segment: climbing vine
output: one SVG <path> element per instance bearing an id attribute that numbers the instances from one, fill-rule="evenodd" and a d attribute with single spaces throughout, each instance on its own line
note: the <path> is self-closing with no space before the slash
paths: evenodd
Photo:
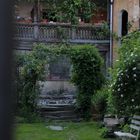
<path id="1" fill-rule="evenodd" d="M 16 81 L 17 100 L 18 114 L 19 115 L 26 118 L 28 122 L 29 121 L 33 121 L 32 120 L 37 114 L 37 99 L 39 92 L 39 86 L 37 82 L 40 80 L 43 80 L 44 71 L 44 66 L 46 63 L 46 56 L 45 51 L 46 51 L 44 47 L 42 47 L 40 51 L 39 47 L 35 47 L 32 52 L 28 53 L 30 54 L 21 55 L 17 55 L 16 58 L 17 70 L 16 68 L 17 73 L 15 81 Z"/>
<path id="2" fill-rule="evenodd" d="M 46 45 L 40 44 L 34 47 L 33 51 L 23 57 L 22 68 L 20 72 L 20 80 L 22 80 L 22 85 L 20 86 L 19 95 L 19 106 L 21 111 L 21 115 L 25 117 L 26 116 L 31 116 L 31 114 L 33 114 L 37 113 L 37 99 L 39 92 L 39 88 L 38 81 L 42 81 L 46 72 L 45 67 L 46 64 L 49 63 L 51 56 L 51 61 L 55 61 L 58 56 L 65 55 L 70 58 L 72 66 L 71 81 L 73 83 L 77 86 L 78 90 L 77 97 L 77 102 L 76 104 L 83 118 L 87 119 L 86 120 L 90 119 L 91 115 L 91 102 L 92 96 L 101 86 L 103 82 L 103 76 L 101 70 L 102 63 L 102 59 L 99 54 L 98 50 L 93 46 L 89 45 L 67 46 L 62 44 L 57 46 L 55 45 L 47 47 Z"/>

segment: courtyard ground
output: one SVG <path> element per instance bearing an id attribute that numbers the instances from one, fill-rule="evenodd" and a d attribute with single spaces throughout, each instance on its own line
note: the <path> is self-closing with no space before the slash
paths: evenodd
<path id="1" fill-rule="evenodd" d="M 65 127 L 63 128 L 65 129 L 61 131 L 51 130 L 47 127 L 55 124 L 53 123 L 44 123 L 26 124 L 18 124 L 17 127 L 16 132 L 16 136 L 17 140 L 104 140 L 104 139 L 100 137 L 100 129 L 98 124 L 94 122 L 82 122 L 78 123 L 62 123 L 58 125 Z"/>

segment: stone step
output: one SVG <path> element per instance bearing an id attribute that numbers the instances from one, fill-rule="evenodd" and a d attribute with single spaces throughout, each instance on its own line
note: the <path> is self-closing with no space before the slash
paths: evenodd
<path id="1" fill-rule="evenodd" d="M 63 105 L 61 104 L 57 105 L 51 104 L 53 105 L 48 105 L 40 108 L 40 115 L 47 120 L 58 120 L 65 121 L 63 120 L 68 121 L 78 121 L 78 120 L 80 117 L 76 114 L 75 109 L 73 105 Z"/>
<path id="2" fill-rule="evenodd" d="M 47 99 L 61 99 L 70 98 L 74 98 L 75 100 L 76 96 L 74 95 L 48 95 L 44 94 L 46 95 L 42 94 L 38 97 L 40 98 Z"/>
<path id="3" fill-rule="evenodd" d="M 19 47 L 25 47 L 32 48 L 33 44 L 32 42 L 20 42 L 19 45 Z"/>
<path id="4" fill-rule="evenodd" d="M 46 115 L 51 116 L 58 116 L 56 117 L 63 116 L 73 116 L 77 114 L 72 110 L 68 111 L 49 111 L 41 112 L 41 115 L 48 116 Z"/>
<path id="5" fill-rule="evenodd" d="M 16 40 L 15 42 L 16 46 L 15 44 L 16 48 L 21 49 L 25 49 L 26 50 L 27 49 L 28 50 L 32 48 L 34 43 L 34 41 L 30 40 Z"/>
<path id="6" fill-rule="evenodd" d="M 45 116 L 45 119 L 48 120 L 57 120 L 68 121 L 72 121 L 76 120 L 74 121 L 79 120 L 79 119 L 80 118 L 75 115 L 72 116 L 58 116 L 60 117 L 56 116 Z"/>
<path id="7" fill-rule="evenodd" d="M 42 111 L 63 111 L 74 110 L 74 106 L 70 105 L 49 105 L 45 106 L 41 106 L 39 110 Z"/>
<path id="8" fill-rule="evenodd" d="M 61 95 L 57 96 L 53 95 L 41 95 L 39 99 L 38 106 L 40 107 L 39 111 L 40 109 L 40 115 L 47 120 L 58 120 L 65 121 L 63 120 L 68 121 L 77 121 L 79 118 L 77 114 L 75 112 L 75 108 L 73 104 L 74 104 L 73 102 L 75 99 L 76 98 L 72 95 Z"/>

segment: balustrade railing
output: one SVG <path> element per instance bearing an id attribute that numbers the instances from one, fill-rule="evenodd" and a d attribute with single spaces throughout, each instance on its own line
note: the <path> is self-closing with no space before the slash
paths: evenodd
<path id="1" fill-rule="evenodd" d="M 34 24 L 16 23 L 15 27 L 16 29 L 16 31 L 15 38 L 20 39 L 31 39 L 41 41 L 60 41 L 61 39 L 70 40 L 109 40 L 109 30 L 108 32 L 101 27 L 103 26 L 83 26 L 85 25 L 81 26 L 75 26 L 64 24 Z"/>
<path id="2" fill-rule="evenodd" d="M 16 24 L 15 28 L 16 30 L 16 32 L 15 37 L 18 38 L 26 38 L 30 39 L 34 38 L 34 25 L 32 24 Z"/>

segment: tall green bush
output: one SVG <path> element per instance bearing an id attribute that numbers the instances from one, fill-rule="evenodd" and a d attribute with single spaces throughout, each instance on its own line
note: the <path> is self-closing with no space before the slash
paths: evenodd
<path id="1" fill-rule="evenodd" d="M 47 57 L 45 53 L 46 51 L 43 45 L 41 48 L 40 46 L 36 47 L 35 47 L 32 52 L 29 53 L 24 55 L 17 55 L 15 59 L 16 63 L 16 71 L 17 71 L 15 79 L 17 96 L 17 109 L 18 113 L 17 115 L 21 116 L 27 119 L 27 121 L 33 121 L 33 119 L 37 114 L 37 99 L 39 92 L 38 81 L 43 79 L 43 77 L 45 69 L 44 65 L 46 64 Z"/>
<path id="2" fill-rule="evenodd" d="M 123 38 L 122 45 L 119 51 L 119 58 L 117 61 L 113 71 L 113 81 L 111 86 L 111 90 L 112 94 L 110 95 L 109 102 L 114 109 L 113 109 L 114 113 L 116 113 L 120 115 L 130 115 L 140 112 L 140 32 L 138 31 L 136 31 Z"/>
<path id="3" fill-rule="evenodd" d="M 71 54 L 71 59 L 73 67 L 72 74 L 72 82 L 76 85 L 78 89 L 77 106 L 79 109 L 82 115 L 82 117 L 88 120 L 91 116 L 91 109 L 92 99 L 92 95 L 95 94 L 96 90 L 100 89 L 104 80 L 101 70 L 102 63 L 103 61 L 98 51 L 94 46 L 88 45 L 84 45 L 82 46 L 77 46 L 73 47 Z"/>

